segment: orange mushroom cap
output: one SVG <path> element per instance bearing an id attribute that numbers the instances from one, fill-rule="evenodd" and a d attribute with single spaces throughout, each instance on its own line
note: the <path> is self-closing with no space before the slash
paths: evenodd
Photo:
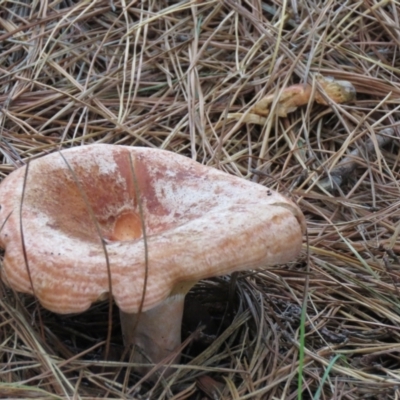
<path id="1" fill-rule="evenodd" d="M 236 271 L 288 262 L 296 257 L 301 250 L 304 218 L 297 206 L 285 197 L 262 186 L 199 164 L 187 158 L 163 150 L 112 145 L 88 145 L 54 153 L 35 160 L 10 174 L 0 185 L 0 225 L 4 223 L 0 236 L 0 246 L 5 249 L 1 278 L 16 291 L 34 294 L 45 308 L 58 313 L 77 313 L 88 309 L 92 303 L 106 296 L 109 290 L 108 271 L 102 240 L 107 250 L 112 281 L 112 295 L 122 312 L 137 313 L 140 309 L 146 272 L 145 253 L 141 218 L 144 218 L 147 243 L 147 286 L 142 310 L 146 311 L 165 300 L 181 284 Z M 21 230 L 21 224 L 28 263 L 24 258 Z M 20 210 L 24 180 L 27 173 L 21 213 Z M 137 193 L 139 193 L 142 209 L 141 215 Z"/>

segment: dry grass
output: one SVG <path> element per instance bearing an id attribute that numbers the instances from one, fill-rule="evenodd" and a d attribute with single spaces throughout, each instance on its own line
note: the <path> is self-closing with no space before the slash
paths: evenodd
<path id="1" fill-rule="evenodd" d="M 61 317 L 42 309 L 30 298 L 15 295 L 4 289 L 0 302 L 0 398 L 108 398 L 169 399 L 298 399 L 298 363 L 303 362 L 302 394 L 304 399 L 400 399 L 400 261 L 400 195 L 398 110 L 400 106 L 400 5 L 392 0 L 338 1 L 272 1 L 244 0 L 167 2 L 162 0 L 138 1 L 13 0 L 0 2 L 0 30 L 1 172 L 2 178 L 28 160 L 57 150 L 93 143 L 109 143 L 163 148 L 191 157 L 200 162 L 284 192 L 297 201 L 307 217 L 309 245 L 296 263 L 249 275 L 239 275 L 232 302 L 230 279 L 224 278 L 198 284 L 188 297 L 189 312 L 185 319 L 186 359 L 170 379 L 151 385 L 143 382 L 131 372 L 129 361 L 120 361 L 121 341 L 116 313 L 109 360 L 103 358 L 107 333 L 107 304 L 99 304 L 81 316 Z M 259 99 L 296 82 L 312 82 L 315 73 L 350 81 L 358 92 L 355 104 L 326 107 L 311 103 L 282 119 L 270 114 L 263 126 L 227 120 L 228 113 L 244 112 Z M 304 360 L 300 360 L 300 314 L 307 280 Z M 195 332 L 189 315 L 204 312 L 210 322 L 204 332 Z M 351 165 L 338 180 L 328 174 L 344 167 L 343 160 Z M 330 190 L 330 179 L 336 188 Z"/>

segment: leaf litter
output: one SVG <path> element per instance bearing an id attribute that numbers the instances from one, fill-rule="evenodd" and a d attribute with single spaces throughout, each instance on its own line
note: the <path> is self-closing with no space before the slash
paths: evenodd
<path id="1" fill-rule="evenodd" d="M 388 0 L 359 2 L 321 1 L 288 2 L 236 1 L 129 2 L 113 0 L 35 2 L 23 0 L 0 3 L 0 122 L 1 178 L 32 159 L 62 149 L 94 143 L 110 143 L 166 149 L 281 192 L 296 200 L 308 221 L 308 243 L 298 261 L 253 273 L 245 273 L 201 282 L 189 293 L 183 325 L 183 361 L 172 376 L 149 384 L 132 372 L 128 356 L 124 358 L 117 309 L 113 309 L 111 340 L 107 340 L 109 303 L 99 303 L 80 316 L 59 316 L 42 309 L 32 297 L 15 294 L 1 286 L 0 331 L 0 397 L 75 399 L 110 398 L 164 399 L 296 399 L 382 399 L 399 397 L 400 367 L 399 353 L 400 320 L 399 293 L 400 223 L 399 132 L 397 116 L 400 105 L 399 4 Z M 295 84 L 299 88 L 311 87 L 310 100 L 289 113 L 266 112 L 256 124 L 247 116 L 265 98 L 273 112 L 279 102 L 279 95 Z M 317 104 L 324 90 L 316 81 L 317 75 L 351 83 L 357 94 L 353 102 Z M 300 337 L 301 313 L 306 288 L 304 346 Z M 299 384 L 298 372 L 300 363 L 303 376 Z"/>

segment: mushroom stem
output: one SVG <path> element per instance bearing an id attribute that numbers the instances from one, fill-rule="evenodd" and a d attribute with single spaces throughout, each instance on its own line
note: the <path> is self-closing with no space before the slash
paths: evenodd
<path id="1" fill-rule="evenodd" d="M 185 294 L 176 294 L 167 298 L 163 303 L 145 312 L 138 314 L 132 314 L 126 313 L 120 310 L 121 326 L 125 346 L 135 345 L 140 348 L 135 350 L 132 362 L 146 364 L 150 362 L 156 364 L 161 362 L 167 357 L 174 353 L 176 354 L 172 360 L 168 360 L 168 363 L 178 363 L 181 355 L 177 351 L 181 343 L 181 328 Z M 145 374 L 150 369 L 147 367 L 140 367 L 135 369 L 140 373 Z M 174 371 L 167 368 L 163 376 L 168 375 Z"/>

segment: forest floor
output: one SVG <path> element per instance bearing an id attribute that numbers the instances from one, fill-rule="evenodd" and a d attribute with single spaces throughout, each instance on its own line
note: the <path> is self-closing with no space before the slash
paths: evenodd
<path id="1" fill-rule="evenodd" d="M 127 2 L 123 0 L 59 1 L 10 0 L 0 3 L 0 178 L 31 160 L 61 149 L 97 143 L 153 147 L 187 156 L 203 164 L 281 192 L 299 205 L 308 223 L 301 256 L 290 264 L 199 282 L 188 295 L 182 331 L 185 344 L 182 361 L 171 376 L 148 383 L 132 371 L 132 363 L 121 358 L 123 346 L 115 307 L 111 340 L 107 343 L 108 302 L 98 303 L 81 315 L 60 316 L 43 309 L 31 296 L 16 294 L 3 285 L 0 301 L 0 398 L 86 399 L 103 398 L 132 399 L 400 399 L 400 176 L 399 159 L 400 57 L 400 4 L 391 0 L 341 1 L 216 0 L 175 2 L 160 0 Z M 321 84 L 325 78 L 354 89 L 357 96 L 337 102 Z M 282 104 L 283 95 L 294 88 L 309 91 L 305 102 L 294 106 Z M 210 322 L 199 331 L 191 316 L 202 314 Z M 266 102 L 263 115 L 253 111 Z M 103 353 L 108 344 L 111 350 L 106 360 Z"/>

